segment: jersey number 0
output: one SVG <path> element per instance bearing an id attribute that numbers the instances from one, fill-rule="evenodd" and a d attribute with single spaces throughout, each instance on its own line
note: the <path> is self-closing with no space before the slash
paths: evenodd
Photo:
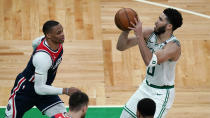
<path id="1" fill-rule="evenodd" d="M 147 72 L 148 75 L 153 76 L 154 76 L 155 68 L 155 66 L 151 67 L 148 67 Z"/>

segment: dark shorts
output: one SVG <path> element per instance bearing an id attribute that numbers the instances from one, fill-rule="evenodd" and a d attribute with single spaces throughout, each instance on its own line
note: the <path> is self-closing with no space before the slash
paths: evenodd
<path id="1" fill-rule="evenodd" d="M 34 87 L 34 83 L 32 82 L 30 82 L 23 77 L 22 74 L 19 74 L 16 79 L 13 89 L 11 91 L 11 96 L 9 99 L 9 103 L 6 110 L 7 111 L 11 110 L 11 112 L 13 116 L 12 118 L 22 118 L 25 112 L 32 108 L 34 106 L 35 106 L 43 113 L 50 108 L 60 103 L 64 103 L 62 102 L 58 95 L 37 95 L 35 92 Z"/>

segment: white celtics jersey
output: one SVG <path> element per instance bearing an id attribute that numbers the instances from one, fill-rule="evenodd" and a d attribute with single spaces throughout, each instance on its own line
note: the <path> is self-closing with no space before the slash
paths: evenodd
<path id="1" fill-rule="evenodd" d="M 152 84 L 158 86 L 170 85 L 174 85 L 175 75 L 175 71 L 176 61 L 171 61 L 169 60 L 162 63 L 152 67 L 147 67 L 146 73 L 146 77 L 145 78 L 149 84 Z M 149 49 L 153 52 L 155 52 L 163 48 L 167 43 L 171 41 L 175 41 L 176 39 L 177 38 L 173 36 L 164 42 L 159 44 L 157 42 L 157 36 L 153 33 L 152 33 L 147 42 L 147 45 Z"/>

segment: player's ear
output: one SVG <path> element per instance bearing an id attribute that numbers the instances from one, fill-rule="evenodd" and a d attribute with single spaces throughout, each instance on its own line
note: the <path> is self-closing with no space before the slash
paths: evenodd
<path id="1" fill-rule="evenodd" d="M 83 113 L 85 111 L 85 107 L 83 105 L 81 109 L 82 111 Z"/>
<path id="2" fill-rule="evenodd" d="M 172 24 L 167 24 L 167 29 L 172 29 L 173 25 L 172 27 Z"/>
<path id="3" fill-rule="evenodd" d="M 87 104 L 86 106 L 85 104 L 82 108 L 82 112 L 86 112 L 88 108 Z"/>
<path id="4" fill-rule="evenodd" d="M 51 34 L 50 33 L 46 33 L 46 37 L 50 39 L 51 38 Z"/>

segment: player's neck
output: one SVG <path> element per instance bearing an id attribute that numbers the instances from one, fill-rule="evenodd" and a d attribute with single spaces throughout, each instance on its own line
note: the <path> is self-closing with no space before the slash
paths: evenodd
<path id="1" fill-rule="evenodd" d="M 154 116 L 142 116 L 140 113 L 138 117 L 137 115 L 138 118 L 154 118 Z"/>
<path id="2" fill-rule="evenodd" d="M 49 47 L 53 50 L 57 50 L 59 48 L 59 44 L 55 43 L 51 40 L 50 39 L 46 39 L 46 41 Z"/>
<path id="3" fill-rule="evenodd" d="M 152 116 L 145 116 L 147 117 L 143 117 L 146 118 L 155 118 Z"/>
<path id="4" fill-rule="evenodd" d="M 72 117 L 73 118 L 81 118 L 82 112 L 81 111 L 75 112 L 70 111 L 69 113 L 68 111 L 68 115 Z"/>
<path id="5" fill-rule="evenodd" d="M 171 38 L 172 34 L 172 32 L 167 31 L 163 33 L 159 35 L 158 34 L 158 39 L 159 41 L 157 42 L 161 43 L 164 42 L 170 38 Z"/>

